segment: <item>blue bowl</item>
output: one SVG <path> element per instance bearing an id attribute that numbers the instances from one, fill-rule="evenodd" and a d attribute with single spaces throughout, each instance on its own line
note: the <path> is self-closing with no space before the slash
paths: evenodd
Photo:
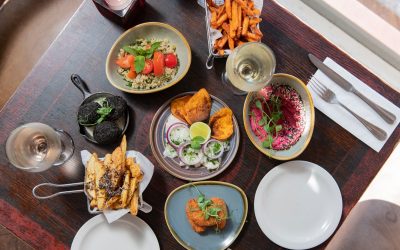
<path id="1" fill-rule="evenodd" d="M 168 227 L 173 236 L 181 245 L 187 249 L 206 250 L 225 249 L 231 245 L 237 237 L 242 229 L 246 219 L 248 208 L 247 198 L 243 190 L 233 184 L 215 181 L 203 181 L 185 184 L 175 189 L 167 198 L 164 209 L 165 219 Z M 218 232 L 211 228 L 207 229 L 204 233 L 197 233 L 193 230 L 186 217 L 185 208 L 186 204 L 189 199 L 196 198 L 199 194 L 197 189 L 207 197 L 205 198 L 217 197 L 222 198 L 225 202 L 229 211 L 227 222 L 225 228 Z"/>

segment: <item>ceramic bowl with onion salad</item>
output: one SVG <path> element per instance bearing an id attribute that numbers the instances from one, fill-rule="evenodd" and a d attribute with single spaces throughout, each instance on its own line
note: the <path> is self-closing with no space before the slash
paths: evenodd
<path id="1" fill-rule="evenodd" d="M 279 160 L 289 160 L 297 157 L 304 151 L 311 139 L 313 133 L 315 117 L 313 100 L 309 91 L 306 86 L 300 79 L 288 74 L 279 73 L 274 75 L 268 86 L 257 92 L 250 92 L 247 96 L 244 104 L 243 113 L 244 127 L 249 138 L 259 151 L 272 158 Z"/>
<path id="2" fill-rule="evenodd" d="M 155 22 L 150 22 L 137 25 L 123 33 L 116 41 L 109 52 L 106 62 L 106 74 L 109 81 L 113 86 L 125 92 L 140 94 L 145 94 L 160 91 L 172 86 L 180 81 L 186 75 L 191 63 L 191 50 L 187 41 L 181 33 L 176 29 L 168 24 Z"/>
<path id="3" fill-rule="evenodd" d="M 233 160 L 238 150 L 240 134 L 238 124 L 234 115 L 232 115 L 233 129 L 232 135 L 227 140 L 217 140 L 212 137 L 211 131 L 208 125 L 208 119 L 200 122 L 196 122 L 191 125 L 180 120 L 171 113 L 170 107 L 170 103 L 177 98 L 187 95 L 192 95 L 196 92 L 186 92 L 172 98 L 162 105 L 155 115 L 150 128 L 150 144 L 154 155 L 156 159 L 165 170 L 171 174 L 181 179 L 194 181 L 210 179 L 225 170 Z M 222 100 L 212 95 L 210 95 L 212 101 L 210 115 L 211 116 L 218 111 L 228 107 Z M 193 131 L 200 127 L 199 131 Z"/>

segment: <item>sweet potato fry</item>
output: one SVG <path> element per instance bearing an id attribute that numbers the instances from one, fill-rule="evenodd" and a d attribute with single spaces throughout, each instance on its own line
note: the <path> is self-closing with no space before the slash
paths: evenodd
<path id="1" fill-rule="evenodd" d="M 238 12 L 237 17 L 237 30 L 240 26 L 241 28 L 242 20 L 242 10 L 241 6 L 238 6 L 237 9 L 237 14 Z"/>
<path id="2" fill-rule="evenodd" d="M 211 24 L 215 24 L 216 26 L 217 18 L 217 13 L 215 11 L 211 11 Z"/>
<path id="3" fill-rule="evenodd" d="M 221 50 L 218 50 L 218 54 L 222 56 L 223 54 L 224 56 L 225 52 L 223 49 L 219 49 Z"/>
<path id="4" fill-rule="evenodd" d="M 250 9 L 253 9 L 254 7 L 254 2 L 253 1 L 249 1 L 248 4 L 247 4 Z"/>
<path id="5" fill-rule="evenodd" d="M 230 50 L 233 50 L 234 48 L 234 41 L 229 35 L 228 40 L 228 45 Z"/>
<path id="6" fill-rule="evenodd" d="M 247 36 L 244 38 L 249 42 L 255 42 L 260 41 L 255 39 L 250 38 Z"/>
<path id="7" fill-rule="evenodd" d="M 248 30 L 249 21 L 249 17 L 247 15 L 245 18 L 244 16 L 243 22 L 241 35 L 244 36 L 245 36 Z"/>
<path id="8" fill-rule="evenodd" d="M 254 16 L 255 14 L 256 16 L 260 15 L 261 11 L 258 9 L 254 8 L 252 11 Z"/>
<path id="9" fill-rule="evenodd" d="M 229 34 L 229 29 L 230 25 L 228 23 L 224 22 L 221 26 L 224 31 L 228 34 Z"/>
<path id="10" fill-rule="evenodd" d="M 225 12 L 225 7 L 226 6 L 222 5 L 218 7 L 217 10 L 217 19 L 220 18 L 223 14 L 227 14 Z"/>
<path id="11" fill-rule="evenodd" d="M 231 0 L 225 0 L 225 7 L 226 13 L 229 19 L 230 19 L 232 18 L 231 13 L 232 13 L 231 10 L 232 12 L 231 7 Z"/>
<path id="12" fill-rule="evenodd" d="M 251 20 L 250 18 L 249 25 L 252 25 L 260 23 L 262 20 L 261 18 L 252 18 Z"/>
<path id="13" fill-rule="evenodd" d="M 246 36 L 251 39 L 256 40 L 260 40 L 261 38 L 261 37 L 255 34 L 248 32 L 247 32 Z"/>
<path id="14" fill-rule="evenodd" d="M 230 27 L 232 32 L 233 30 L 233 35 L 231 32 L 230 35 L 232 39 L 235 35 L 234 31 L 235 32 L 238 26 L 238 13 L 237 2 L 236 1 L 232 2 L 232 19 L 230 23 Z"/>
<path id="15" fill-rule="evenodd" d="M 224 23 L 228 18 L 226 13 L 224 14 L 220 17 L 219 18 L 217 21 L 216 26 L 217 27 L 221 26 L 223 22 Z"/>
<path id="16" fill-rule="evenodd" d="M 228 39 L 228 35 L 224 35 L 219 41 L 219 42 L 217 46 L 219 49 L 222 49 L 226 43 Z"/>
<path id="17" fill-rule="evenodd" d="M 245 1 L 241 0 L 234 0 L 242 9 L 246 14 L 246 15 L 250 16 L 253 16 L 254 15 L 252 10 L 248 7 Z M 233 3 L 232 4 L 233 6 Z"/>
<path id="18" fill-rule="evenodd" d="M 241 40 L 237 40 L 236 42 L 236 46 L 239 46 L 245 43 L 245 42 Z"/>

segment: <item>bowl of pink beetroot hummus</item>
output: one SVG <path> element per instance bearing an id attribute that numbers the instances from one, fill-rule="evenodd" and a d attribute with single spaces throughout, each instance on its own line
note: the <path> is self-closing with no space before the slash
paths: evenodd
<path id="1" fill-rule="evenodd" d="M 245 129 L 248 136 L 257 149 L 269 157 L 280 160 L 289 160 L 297 157 L 304 151 L 311 139 L 314 127 L 314 122 L 315 118 L 313 101 L 311 95 L 306 86 L 301 80 L 291 75 L 279 73 L 274 75 L 269 85 L 257 92 L 250 92 L 247 96 L 244 104 L 243 113 L 243 117 Z"/>

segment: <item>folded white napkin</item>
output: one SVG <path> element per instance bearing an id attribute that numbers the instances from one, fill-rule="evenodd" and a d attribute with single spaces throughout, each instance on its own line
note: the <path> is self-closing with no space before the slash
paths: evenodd
<path id="1" fill-rule="evenodd" d="M 139 185 L 140 199 L 142 196 L 142 194 L 150 182 L 151 179 L 154 172 L 154 166 L 142 153 L 135 151 L 131 150 L 127 152 L 127 157 L 133 157 L 140 166 L 143 173 L 143 178 Z M 129 209 L 121 209 L 117 210 L 104 210 L 103 214 L 104 214 L 108 222 L 111 223 L 115 221 L 123 216 L 129 212 Z M 86 168 L 86 165 L 91 156 L 90 152 L 84 149 L 81 153 L 81 158 L 84 165 Z M 99 158 L 102 160 L 104 158 Z"/>
<path id="2" fill-rule="evenodd" d="M 368 129 L 346 110 L 338 104 L 330 104 L 321 99 L 313 90 L 312 88 L 308 87 L 313 97 L 315 107 L 366 144 L 377 152 L 379 152 L 395 129 L 400 121 L 400 109 L 396 106 L 357 78 L 328 57 L 324 61 L 324 63 L 352 84 L 359 91 L 372 101 L 396 115 L 396 120 L 393 125 L 387 123 L 367 104 L 356 95 L 350 92 L 347 92 L 318 69 L 309 82 L 311 85 L 315 77 L 318 81 L 334 92 L 338 100 L 354 112 L 373 124 L 386 131 L 388 136 L 385 141 L 381 141 L 375 138 Z"/>

